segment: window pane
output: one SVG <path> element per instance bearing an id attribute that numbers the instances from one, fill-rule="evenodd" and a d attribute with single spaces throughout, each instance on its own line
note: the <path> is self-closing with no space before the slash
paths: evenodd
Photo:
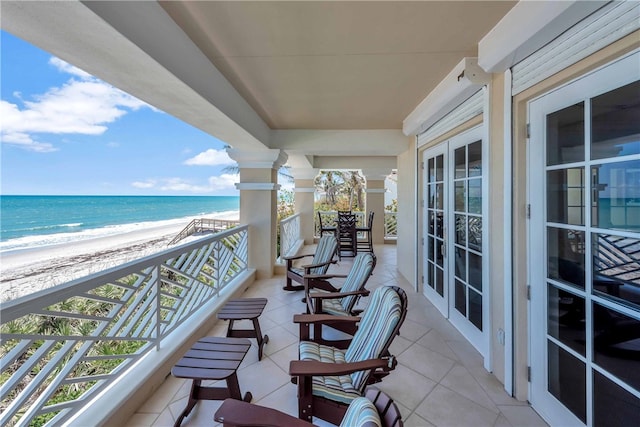
<path id="1" fill-rule="evenodd" d="M 443 155 L 440 155 L 436 157 L 436 162 L 435 166 L 436 170 L 436 180 L 439 181 L 443 181 L 443 163 L 444 163 L 443 159 Z"/>
<path id="2" fill-rule="evenodd" d="M 469 239 L 468 247 L 478 252 L 482 252 L 482 219 L 483 218 L 469 215 L 468 218 L 468 241 Z"/>
<path id="3" fill-rule="evenodd" d="M 456 310 L 460 312 L 465 318 L 467 313 L 466 306 L 466 287 L 461 281 L 455 280 L 455 306 Z"/>
<path id="4" fill-rule="evenodd" d="M 466 178 L 466 155 L 465 151 L 466 147 L 461 147 L 455 150 L 454 158 L 455 164 L 455 178 Z"/>
<path id="5" fill-rule="evenodd" d="M 640 154 L 640 81 L 637 81 L 621 87 L 592 99 L 591 103 L 592 107 L 592 138 L 591 155 L 592 159 L 601 159 L 636 154 Z"/>
<path id="6" fill-rule="evenodd" d="M 548 277 L 557 280 L 578 286 L 579 288 L 584 289 L 585 277 L 584 232 L 575 230 L 570 230 L 551 227 L 547 227 L 548 269 Z"/>
<path id="7" fill-rule="evenodd" d="M 478 329 L 482 331 L 483 327 L 482 318 L 482 296 L 478 293 L 469 288 L 468 290 L 469 294 L 469 314 L 468 318 Z"/>
<path id="8" fill-rule="evenodd" d="M 436 290 L 439 295 L 442 296 L 444 295 L 443 280 L 443 271 L 441 268 L 437 267 L 435 268 L 436 276 Z"/>
<path id="9" fill-rule="evenodd" d="M 455 276 L 465 281 L 467 280 L 466 267 L 467 263 L 466 258 L 467 253 L 464 249 L 456 246 L 455 249 Z"/>
<path id="10" fill-rule="evenodd" d="M 599 427 L 613 427 L 636 426 L 640 426 L 640 400 L 636 397 L 613 382 L 598 372 L 594 370 L 593 383 L 594 426 Z"/>
<path id="11" fill-rule="evenodd" d="M 469 274 L 468 283 L 476 289 L 481 292 L 482 290 L 482 257 L 471 252 L 469 252 L 468 255 L 469 270 Z"/>
<path id="12" fill-rule="evenodd" d="M 466 210 L 465 201 L 466 203 L 466 181 L 462 180 L 463 181 L 455 181 L 455 202 L 454 211 L 465 212 Z"/>
<path id="13" fill-rule="evenodd" d="M 468 156 L 469 160 L 468 169 L 468 176 L 471 177 L 482 176 L 482 145 L 481 140 L 473 143 L 468 146 Z"/>
<path id="14" fill-rule="evenodd" d="M 466 217 L 465 215 L 461 215 L 455 214 L 455 243 L 466 247 L 466 234 L 467 228 Z"/>
<path id="15" fill-rule="evenodd" d="M 468 213 L 482 214 L 482 180 L 477 178 L 468 180 Z"/>
<path id="16" fill-rule="evenodd" d="M 586 372 L 584 363 L 548 339 L 548 391 L 552 394 L 565 406 L 581 420 L 586 423 Z"/>
<path id="17" fill-rule="evenodd" d="M 444 195 L 444 188 L 442 183 L 438 184 L 436 184 L 435 207 L 437 209 L 443 210 L 444 206 L 444 199 L 443 201 Z"/>
<path id="18" fill-rule="evenodd" d="M 547 221 L 565 224 L 580 225 L 584 225 L 584 192 L 585 188 L 584 179 L 584 168 L 572 168 L 570 169 L 555 170 L 547 172 Z"/>
<path id="19" fill-rule="evenodd" d="M 640 230 L 640 160 L 619 162 L 600 165 L 591 167 L 593 197 L 592 214 L 592 224 L 597 227 L 635 231 Z"/>
<path id="20" fill-rule="evenodd" d="M 605 296 L 612 300 L 640 309 L 640 240 L 635 238 L 592 233 L 593 284 L 593 291 L 601 296 Z"/>
<path id="21" fill-rule="evenodd" d="M 559 289 L 552 285 L 548 285 L 548 311 L 547 330 L 548 334 L 579 353 L 584 356 L 586 351 L 585 341 L 586 343 L 585 303 L 584 299 L 571 293 Z"/>
<path id="22" fill-rule="evenodd" d="M 593 303 L 593 338 L 594 362 L 598 365 L 636 389 L 640 391 L 640 321 L 598 304 Z"/>
<path id="23" fill-rule="evenodd" d="M 580 161 L 584 161 L 584 103 L 580 103 L 558 111 L 547 116 L 547 139 L 546 143 L 547 151 L 547 165 L 552 165 L 568 163 Z"/>

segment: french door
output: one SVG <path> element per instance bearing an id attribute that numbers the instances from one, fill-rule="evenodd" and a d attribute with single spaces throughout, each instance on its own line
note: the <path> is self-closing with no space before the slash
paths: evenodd
<path id="1" fill-rule="evenodd" d="M 486 170 L 483 152 L 482 128 L 478 127 L 457 136 L 423 153 L 424 170 L 424 223 L 423 293 L 480 352 L 483 356 L 487 355 L 487 338 L 488 293 L 486 287 L 486 251 L 483 245 L 486 228 L 484 222 L 486 207 L 486 199 L 484 190 Z"/>
<path id="2" fill-rule="evenodd" d="M 530 136 L 528 157 L 530 214 L 529 233 L 530 326 L 531 404 L 551 425 L 574 426 L 640 426 L 640 54 L 636 52 L 572 83 L 529 103 Z"/>

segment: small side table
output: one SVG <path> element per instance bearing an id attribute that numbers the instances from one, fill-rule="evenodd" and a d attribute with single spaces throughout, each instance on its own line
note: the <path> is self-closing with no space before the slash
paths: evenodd
<path id="1" fill-rule="evenodd" d="M 258 319 L 262 312 L 268 301 L 266 298 L 241 298 L 239 299 L 233 299 L 228 301 L 217 314 L 218 319 L 225 320 L 229 320 L 227 332 L 227 337 L 246 338 L 256 338 L 258 346 L 258 359 L 261 360 L 263 353 L 263 348 L 270 338 L 266 335 L 262 336 Z M 253 329 L 233 329 L 234 320 L 251 320 L 253 324 Z"/>
<path id="2" fill-rule="evenodd" d="M 219 337 L 204 337 L 197 341 L 192 347 L 172 368 L 172 375 L 178 378 L 187 378 L 193 380 L 189 399 L 186 407 L 175 422 L 174 427 L 179 427 L 184 419 L 191 411 L 196 404 L 198 400 L 223 400 L 229 398 L 251 402 L 252 394 L 248 392 L 242 397 L 237 377 L 237 369 L 246 355 L 251 345 L 250 341 L 246 339 Z M 207 387 L 201 386 L 202 380 L 222 380 L 226 380 L 227 387 Z"/>

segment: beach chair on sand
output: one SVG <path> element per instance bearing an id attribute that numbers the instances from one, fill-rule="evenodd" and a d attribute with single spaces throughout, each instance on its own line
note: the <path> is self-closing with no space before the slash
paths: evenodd
<path id="1" fill-rule="evenodd" d="M 370 302 L 361 317 L 303 314 L 294 316 L 294 322 L 301 325 L 301 334 L 299 346 L 299 360 L 290 361 L 289 374 L 293 377 L 291 381 L 298 384 L 298 417 L 310 422 L 314 416 L 335 424 L 340 424 L 350 403 L 355 399 L 362 396 L 367 385 L 379 381 L 397 366 L 397 361 L 388 351 L 393 340 L 398 333 L 407 313 L 407 294 L 398 286 L 382 286 L 373 292 Z M 341 322 L 359 322 L 360 325 L 346 350 L 309 340 L 309 326 L 318 322 Z"/>
<path id="2" fill-rule="evenodd" d="M 336 254 L 338 246 L 337 239 L 332 235 L 325 235 L 320 238 L 314 254 L 300 255 L 282 258 L 286 261 L 286 284 L 283 289 L 289 291 L 295 291 L 304 289 L 303 280 L 303 276 L 311 274 L 325 274 L 331 264 L 336 262 L 334 258 Z M 311 264 L 296 266 L 294 262 L 306 257 L 313 257 Z M 301 284 L 299 285 L 292 285 L 292 280 Z"/>
<path id="3" fill-rule="evenodd" d="M 278 427 L 311 427 L 313 424 L 274 409 L 234 399 L 226 399 L 213 417 L 215 421 L 222 423 L 224 427 L 247 427 L 251 426 Z M 403 423 L 399 409 L 393 400 L 386 393 L 374 388 L 368 388 L 364 397 L 355 398 L 349 406 L 339 427 L 403 427 Z"/>

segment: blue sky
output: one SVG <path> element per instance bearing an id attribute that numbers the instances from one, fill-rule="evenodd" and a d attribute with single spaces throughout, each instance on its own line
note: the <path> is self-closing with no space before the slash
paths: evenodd
<path id="1" fill-rule="evenodd" d="M 224 168 L 235 163 L 225 154 L 223 142 L 135 98 L 2 30 L 1 36 L 0 165 L 0 194 L 85 195 L 239 195 L 233 184 L 239 181 L 237 175 L 225 173 Z"/>

